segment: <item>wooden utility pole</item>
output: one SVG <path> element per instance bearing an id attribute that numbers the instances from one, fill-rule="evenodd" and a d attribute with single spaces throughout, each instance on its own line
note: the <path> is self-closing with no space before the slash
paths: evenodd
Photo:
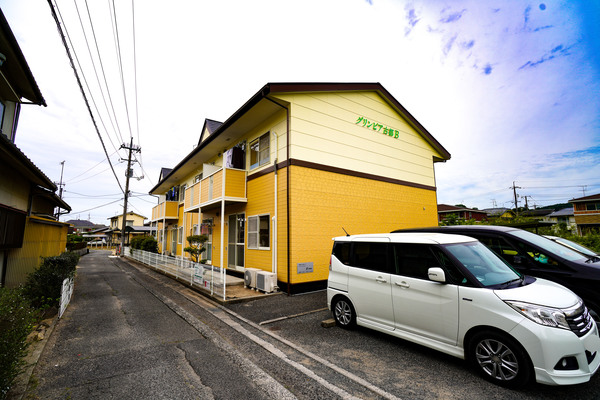
<path id="1" fill-rule="evenodd" d="M 519 187 L 516 186 L 514 181 L 513 180 L 513 185 L 512 187 L 514 195 L 515 211 L 516 216 L 518 213 L 518 198 L 516 190 L 518 188 L 520 189 L 522 187 Z"/>
<path id="2" fill-rule="evenodd" d="M 141 151 L 141 147 L 133 145 L 133 137 L 131 137 L 130 145 L 128 146 L 124 143 L 119 147 L 129 150 L 128 155 L 126 174 L 126 181 L 124 197 L 124 203 L 122 219 L 121 241 L 120 250 L 120 255 L 123 256 L 124 247 L 125 243 L 126 227 L 126 219 L 128 202 L 129 190 L 129 180 L 132 175 L 131 164 L 132 152 L 134 151 L 138 153 Z"/>

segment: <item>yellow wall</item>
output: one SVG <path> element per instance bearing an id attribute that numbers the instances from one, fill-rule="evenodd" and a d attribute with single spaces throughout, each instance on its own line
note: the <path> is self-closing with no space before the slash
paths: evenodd
<path id="1" fill-rule="evenodd" d="M 333 237 L 345 235 L 343 228 L 350 234 L 356 234 L 390 232 L 396 229 L 423 226 L 433 226 L 437 224 L 437 208 L 435 191 L 382 182 L 301 167 L 291 166 L 291 199 L 290 207 L 291 227 L 290 237 L 291 249 L 291 283 L 297 283 L 324 280 L 328 278 L 328 267 Z M 297 263 L 314 262 L 314 273 L 297 274 Z"/>
<path id="2" fill-rule="evenodd" d="M 248 182 L 248 201 L 245 212 L 246 214 L 246 251 L 245 255 L 246 267 L 257 268 L 270 272 L 272 270 L 273 230 L 271 219 L 274 215 L 274 174 L 272 173 Z M 248 227 L 248 217 L 264 214 L 269 214 L 270 234 L 270 241 L 269 250 L 247 249 Z"/>
<path id="3" fill-rule="evenodd" d="M 25 282 L 27 275 L 35 270 L 40 265 L 41 261 L 40 257 L 58 256 L 66 250 L 66 245 L 68 229 L 68 224 L 50 222 L 41 218 L 33 217 L 28 217 L 25 228 L 23 245 L 21 248 L 8 250 L 8 260 L 6 274 L 6 287 L 14 287 Z"/>
<path id="4" fill-rule="evenodd" d="M 433 164 L 433 155 L 440 156 L 406 121 L 375 92 L 348 92 L 346 93 L 322 93 L 277 95 L 282 99 L 291 103 L 291 135 L 290 158 L 322 164 L 435 187 Z M 382 133 L 384 128 L 375 131 L 357 120 L 362 117 L 370 122 L 398 130 L 398 138 L 391 137 Z"/>

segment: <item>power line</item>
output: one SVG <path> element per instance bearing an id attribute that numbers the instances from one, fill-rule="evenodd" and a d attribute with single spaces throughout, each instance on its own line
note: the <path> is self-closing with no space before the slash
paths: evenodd
<path id="1" fill-rule="evenodd" d="M 98 55 L 98 60 L 102 74 L 107 93 L 113 116 L 114 116 L 115 122 L 119 136 L 123 142 L 123 137 L 121 131 L 116 112 L 115 111 L 110 89 L 106 76 L 104 66 L 100 52 L 96 35 L 87 0 L 85 0 L 85 3 L 89 21 L 93 36 L 97 55 Z M 78 9 L 75 1 L 76 8 Z M 86 37 L 86 43 L 87 41 L 87 35 Z M 88 46 L 89 49 L 89 43 Z"/>
<path id="2" fill-rule="evenodd" d="M 115 145 L 110 136 L 109 132 L 103 119 L 93 95 L 82 66 L 78 56 L 74 45 L 61 12 L 56 4 L 56 8 L 64 29 L 65 33 L 73 52 L 73 54 L 81 72 L 82 77 L 97 114 L 107 136 L 113 148 L 116 152 L 118 151 Z M 106 102 L 104 98 L 105 108 L 106 106 Z M 115 129 L 113 123 L 113 131 Z M 96 75 L 99 84 L 98 78 L 96 73 Z M 110 121 L 112 125 L 112 120 L 110 120 Z"/>
<path id="3" fill-rule="evenodd" d="M 91 208 L 84 210 L 73 212 L 73 211 L 65 215 L 73 214 L 77 214 L 81 213 L 86 212 L 100 208 L 113 204 L 122 200 L 122 198 L 108 203 L 102 204 L 102 205 Z"/>
<path id="4" fill-rule="evenodd" d="M 116 9 L 114 4 L 114 0 L 112 0 L 112 5 L 111 22 L 113 25 L 113 36 L 115 39 L 115 46 L 120 74 L 122 91 L 127 119 L 130 137 L 133 137 L 131 126 L 128 103 L 127 98 L 125 87 L 125 82 L 124 78 L 122 61 L 121 50 L 119 35 L 117 17 Z"/>
<path id="5" fill-rule="evenodd" d="M 101 142 L 103 149 L 119 186 L 124 193 L 123 189 L 110 160 L 106 147 L 102 138 L 93 114 L 91 109 L 76 68 L 68 46 L 55 10 L 51 0 L 47 0 L 49 5 L 58 30 L 62 41 L 66 51 L 72 68 L 74 72 L 75 76 L 89 113 L 98 136 Z"/>

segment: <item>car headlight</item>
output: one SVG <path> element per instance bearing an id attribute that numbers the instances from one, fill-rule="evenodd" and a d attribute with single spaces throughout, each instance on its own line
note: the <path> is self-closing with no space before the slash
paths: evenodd
<path id="1" fill-rule="evenodd" d="M 523 302 L 513 301 L 504 301 L 511 307 L 526 317 L 541 325 L 560 328 L 568 330 L 571 330 L 566 318 L 565 313 L 560 309 L 542 306 Z"/>

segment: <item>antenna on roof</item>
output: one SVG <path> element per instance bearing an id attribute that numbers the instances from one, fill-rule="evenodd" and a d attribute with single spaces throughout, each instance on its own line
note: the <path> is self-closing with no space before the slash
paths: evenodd
<path id="1" fill-rule="evenodd" d="M 344 228 L 343 226 L 342 228 L 343 230 L 346 234 L 346 236 L 350 236 L 350 234 L 348 234 L 348 233 Z"/>

